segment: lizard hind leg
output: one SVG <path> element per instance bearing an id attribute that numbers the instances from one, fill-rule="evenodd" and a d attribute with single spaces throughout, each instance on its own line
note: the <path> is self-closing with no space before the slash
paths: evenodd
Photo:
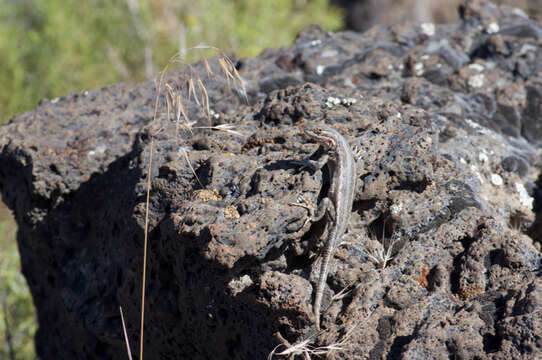
<path id="1" fill-rule="evenodd" d="M 335 220 L 335 208 L 333 203 L 330 198 L 326 197 L 324 198 L 323 198 L 318 207 L 315 213 L 313 209 L 312 214 L 310 214 L 312 222 L 316 222 L 322 219 L 326 214 L 327 213 L 333 223 Z"/>
<path id="2" fill-rule="evenodd" d="M 324 217 L 327 212 L 330 217 L 334 222 L 335 214 L 335 209 L 333 204 L 330 199 L 326 197 L 320 203 L 316 211 L 315 208 L 307 203 L 304 199 L 300 199 L 300 202 L 296 203 L 290 203 L 291 206 L 296 206 L 301 207 L 307 210 L 309 214 L 302 227 L 304 227 L 307 222 L 315 222 L 319 221 Z"/>

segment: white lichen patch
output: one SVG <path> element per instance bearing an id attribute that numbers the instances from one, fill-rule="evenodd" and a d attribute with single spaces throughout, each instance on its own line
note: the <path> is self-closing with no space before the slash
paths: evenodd
<path id="1" fill-rule="evenodd" d="M 504 182 L 502 178 L 499 174 L 491 174 L 491 183 L 496 186 L 499 186 L 503 185 Z"/>
<path id="2" fill-rule="evenodd" d="M 347 98 L 342 99 L 335 97 L 331 96 L 327 98 L 325 105 L 330 109 L 337 105 L 341 104 L 347 107 L 348 107 L 356 103 L 357 103 L 357 99 L 349 97 Z"/>
<path id="3" fill-rule="evenodd" d="M 499 24 L 495 22 L 491 22 L 486 29 L 486 31 L 488 34 L 492 34 L 497 33 L 500 29 Z"/>
<path id="4" fill-rule="evenodd" d="M 486 68 L 482 65 L 477 63 L 473 63 L 468 66 L 470 70 L 471 69 L 474 70 L 478 72 L 481 72 Z"/>
<path id="5" fill-rule="evenodd" d="M 323 42 L 319 39 L 315 40 L 314 40 L 310 42 L 311 47 L 312 46 L 316 46 L 321 44 Z"/>
<path id="6" fill-rule="evenodd" d="M 104 144 L 100 144 L 95 148 L 89 151 L 88 151 L 87 155 L 89 156 L 93 156 L 99 154 L 103 154 L 107 150 L 107 146 Z"/>
<path id="7" fill-rule="evenodd" d="M 465 122 L 470 126 L 475 129 L 481 129 L 482 127 L 482 126 L 475 122 L 471 119 L 469 118 L 465 118 Z"/>
<path id="8" fill-rule="evenodd" d="M 348 107 L 356 103 L 358 101 L 354 98 L 349 98 L 351 97 L 343 99 L 342 100 L 342 104 Z"/>
<path id="9" fill-rule="evenodd" d="M 538 49 L 539 48 L 535 46 L 530 44 L 524 44 L 521 48 L 518 54 L 518 56 L 522 56 L 528 53 L 529 52 L 536 52 Z"/>
<path id="10" fill-rule="evenodd" d="M 529 195 L 523 184 L 519 183 L 515 183 L 516 191 L 518 192 L 519 196 L 520 203 L 528 208 L 532 210 L 533 206 L 534 198 Z"/>
<path id="11" fill-rule="evenodd" d="M 398 215 L 401 211 L 403 208 L 402 202 L 398 204 L 394 204 L 390 206 L 390 211 L 392 215 Z"/>
<path id="12" fill-rule="evenodd" d="M 435 25 L 432 23 L 422 23 L 421 26 L 422 33 L 426 34 L 424 35 L 430 36 L 434 35 L 435 31 Z"/>
<path id="13" fill-rule="evenodd" d="M 330 109 L 337 105 L 341 104 L 341 99 L 334 97 L 331 96 L 327 98 L 325 105 Z"/>
<path id="14" fill-rule="evenodd" d="M 481 152 L 478 156 L 478 160 L 482 163 L 484 163 L 488 161 L 488 156 L 483 152 Z"/>
<path id="15" fill-rule="evenodd" d="M 417 77 L 423 75 L 424 71 L 424 64 L 420 62 L 419 62 L 414 65 L 414 71 Z"/>
<path id="16" fill-rule="evenodd" d="M 468 85 L 472 88 L 479 88 L 483 86 L 484 84 L 484 80 L 485 78 L 483 73 L 482 73 L 471 76 L 468 80 Z"/>
<path id="17" fill-rule="evenodd" d="M 334 49 L 326 49 L 328 50 L 324 50 L 321 54 L 321 58 L 329 58 L 336 57 L 338 55 L 338 51 Z"/>
<path id="18" fill-rule="evenodd" d="M 521 9 L 519 8 L 514 8 L 512 11 L 513 14 L 520 17 L 527 19 L 530 17 Z"/>
<path id="19" fill-rule="evenodd" d="M 317 65 L 316 70 L 317 75 L 322 75 L 325 69 L 325 66 L 323 65 Z"/>
<path id="20" fill-rule="evenodd" d="M 220 114 L 217 113 L 212 109 L 209 110 L 209 115 L 215 119 L 219 119 L 220 118 Z"/>

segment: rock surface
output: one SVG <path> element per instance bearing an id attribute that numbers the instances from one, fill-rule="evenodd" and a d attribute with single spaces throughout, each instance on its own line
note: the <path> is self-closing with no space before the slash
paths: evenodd
<path id="1" fill-rule="evenodd" d="M 377 24 L 386 25 L 390 25 L 412 21 L 431 23 L 448 23 L 457 22 L 459 15 L 456 10 L 463 2 L 463 0 L 331 0 L 331 3 L 336 5 L 344 10 L 345 20 L 347 29 L 358 31 L 364 31 Z M 540 0 L 498 0 L 494 3 L 503 4 L 516 8 L 508 10 L 523 12 L 536 19 L 540 19 L 542 12 L 542 5 Z"/>
<path id="2" fill-rule="evenodd" d="M 468 1 L 461 9 L 460 22 L 432 28 L 415 24 L 373 28 L 364 34 L 346 32 L 329 34 L 313 26 L 301 32 L 292 47 L 264 52 L 259 57 L 237 60 L 236 65 L 247 86 L 248 104 L 222 80 L 205 82 L 213 116 L 208 117 L 194 101 L 185 104 L 187 116 L 204 126 L 232 124 L 243 137 L 207 129 L 182 129 L 182 123 L 170 121 L 163 97 L 153 122 L 156 81 L 134 86 L 120 84 L 42 102 L 34 111 L 17 116 L 0 130 L 0 186 L 4 200 L 16 215 L 23 271 L 31 289 L 40 319 L 36 345 L 40 359 L 126 358 L 119 306 L 123 309 L 133 353 L 137 353 L 147 177 L 151 144 L 153 148 L 150 197 L 145 340 L 145 359 L 263 359 L 281 342 L 275 354 L 308 337 L 312 347 L 341 344 L 328 355 L 350 359 L 430 359 L 434 358 L 533 359 L 542 355 L 541 207 L 542 83 L 542 27 L 517 12 L 482 1 Z M 330 172 L 301 169 L 295 160 L 323 155 L 323 149 L 301 137 L 300 125 L 321 121 L 334 125 L 361 153 L 351 231 L 335 255 L 324 298 L 323 333 L 314 336 L 311 313 L 319 254 L 327 231 L 326 220 L 303 227 L 307 210 L 290 205 L 302 196 L 313 205 L 326 194 Z M 204 62 L 167 74 L 167 83 L 180 87 L 190 70 L 204 76 Z M 388 249 L 393 258 L 384 264 L 371 258 Z"/>

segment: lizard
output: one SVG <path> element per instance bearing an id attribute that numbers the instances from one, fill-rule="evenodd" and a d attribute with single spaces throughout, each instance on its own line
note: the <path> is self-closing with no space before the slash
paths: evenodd
<path id="1" fill-rule="evenodd" d="M 330 168 L 331 182 L 327 196 L 321 200 L 317 210 L 304 204 L 291 204 L 303 207 L 309 211 L 309 216 L 306 221 L 315 222 L 321 220 L 327 213 L 327 219 L 331 224 L 328 230 L 328 234 L 323 251 L 319 275 L 316 286 L 313 310 L 314 320 L 316 329 L 320 331 L 320 309 L 325 285 L 327 281 L 331 259 L 348 227 L 354 198 L 356 178 L 356 162 L 354 154 L 347 141 L 335 128 L 324 124 L 312 124 L 306 126 L 303 132 L 305 136 L 321 144 L 329 150 L 329 154 L 322 157 L 319 161 L 307 160 L 308 165 L 320 170 L 326 163 Z"/>

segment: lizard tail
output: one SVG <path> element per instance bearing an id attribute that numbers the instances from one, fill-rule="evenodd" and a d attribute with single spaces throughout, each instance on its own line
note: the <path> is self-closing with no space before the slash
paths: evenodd
<path id="1" fill-rule="evenodd" d="M 323 296 L 325 285 L 327 278 L 329 269 L 329 265 L 332 255 L 332 251 L 327 251 L 324 255 L 321 265 L 320 270 L 320 274 L 316 288 L 316 292 L 315 297 L 314 306 L 313 310 L 316 330 L 320 331 L 320 317 L 321 303 Z"/>

